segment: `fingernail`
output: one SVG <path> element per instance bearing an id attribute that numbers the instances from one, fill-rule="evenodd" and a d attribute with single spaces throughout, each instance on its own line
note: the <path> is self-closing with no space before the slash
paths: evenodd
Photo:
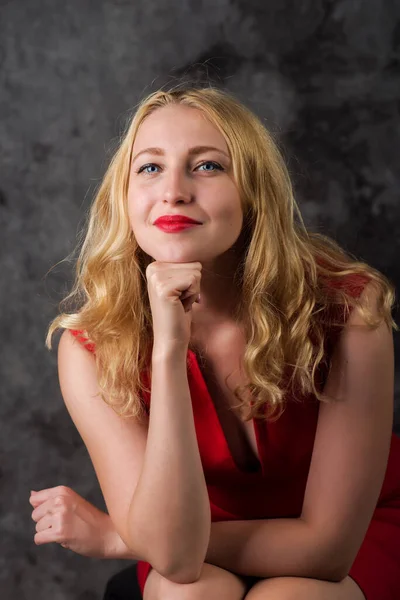
<path id="1" fill-rule="evenodd" d="M 200 294 L 198 294 L 196 301 L 198 303 L 200 303 Z"/>

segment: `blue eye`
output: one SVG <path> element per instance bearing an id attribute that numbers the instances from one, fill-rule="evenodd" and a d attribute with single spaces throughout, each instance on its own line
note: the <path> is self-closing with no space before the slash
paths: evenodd
<path id="1" fill-rule="evenodd" d="M 197 169 L 204 166 L 205 165 L 210 165 L 210 164 L 214 167 L 212 170 L 208 169 L 204 170 L 207 172 L 214 172 L 215 170 L 219 170 L 223 171 L 224 170 L 222 166 L 217 163 L 213 161 L 206 161 L 197 166 L 196 169 Z M 144 165 L 137 170 L 136 173 L 139 174 L 143 172 L 150 175 L 154 173 L 155 171 L 150 172 L 145 170 L 151 167 L 154 167 L 159 168 L 157 164 L 151 163 L 147 163 L 149 164 Z"/>
<path id="2" fill-rule="evenodd" d="M 223 170 L 223 168 L 217 163 L 213 161 L 205 161 L 205 162 L 198 166 L 197 168 L 199 168 L 205 165 L 209 165 L 210 163 L 214 167 L 219 170 Z M 206 171 L 209 171 L 209 169 L 206 169 Z M 214 168 L 213 170 L 215 170 Z"/>
<path id="3" fill-rule="evenodd" d="M 136 172 L 139 174 L 144 171 L 148 174 L 150 174 L 150 173 L 144 170 L 150 167 L 153 167 L 158 166 L 151 163 L 151 164 L 144 165 Z"/>

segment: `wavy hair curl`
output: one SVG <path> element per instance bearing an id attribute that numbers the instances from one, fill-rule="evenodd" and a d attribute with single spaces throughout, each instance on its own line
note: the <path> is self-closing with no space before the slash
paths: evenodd
<path id="1" fill-rule="evenodd" d="M 301 396 L 312 394 L 321 402 L 331 401 L 321 391 L 318 381 L 319 367 L 328 368 L 327 340 L 332 331 L 339 331 L 352 307 L 358 306 L 368 328 L 374 329 L 384 320 L 389 328 L 400 329 L 390 316 L 396 293 L 394 286 L 382 273 L 346 252 L 328 236 L 306 230 L 293 193 L 290 177 L 277 143 L 255 114 L 227 92 L 217 88 L 188 85 L 156 91 L 142 100 L 128 122 L 93 202 L 78 247 L 79 255 L 76 261 L 75 279 L 71 292 L 60 302 L 60 313 L 49 325 L 45 345 L 51 350 L 53 333 L 60 328 L 83 330 L 96 349 L 96 363 L 101 397 L 121 416 L 131 416 L 142 419 L 146 412 L 142 394 L 151 392 L 140 376 L 147 369 L 151 379 L 151 355 L 153 340 L 151 312 L 147 291 L 145 271 L 150 259 L 138 245 L 131 230 L 127 210 L 127 193 L 132 149 L 140 124 L 156 110 L 171 104 L 182 104 L 201 110 L 225 137 L 231 156 L 234 178 L 240 194 L 244 217 L 243 234 L 246 242 L 235 277 L 242 290 L 241 299 L 235 317 L 244 327 L 246 342 L 243 364 L 249 383 L 234 390 L 242 416 L 247 408 L 246 421 L 253 417 L 277 420 L 284 410 L 289 386 Z M 378 319 L 343 282 L 347 276 L 355 277 L 363 284 L 372 280 L 378 291 Z"/>

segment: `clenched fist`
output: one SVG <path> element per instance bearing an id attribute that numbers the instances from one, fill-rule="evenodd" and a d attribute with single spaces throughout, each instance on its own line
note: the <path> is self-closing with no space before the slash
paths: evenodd
<path id="1" fill-rule="evenodd" d="M 36 523 L 36 532 L 34 539 L 36 546 L 52 542 L 58 543 L 64 547 L 84 556 L 100 558 L 106 558 L 108 555 L 117 535 L 109 515 L 98 509 L 70 488 L 65 486 L 57 486 L 52 488 L 44 489 L 31 494 L 29 501 L 34 508 L 32 518 Z"/>
<path id="2" fill-rule="evenodd" d="M 153 323 L 154 347 L 162 349 L 179 346 L 187 347 L 190 340 L 192 316 L 192 305 L 199 299 L 202 264 L 198 262 L 182 263 L 170 263 L 154 261 L 147 266 L 146 271 L 147 284 Z"/>

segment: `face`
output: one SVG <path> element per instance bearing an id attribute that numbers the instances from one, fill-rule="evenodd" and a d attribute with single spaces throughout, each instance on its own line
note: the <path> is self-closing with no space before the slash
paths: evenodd
<path id="1" fill-rule="evenodd" d="M 169 262 L 198 262 L 211 265 L 214 259 L 229 250 L 239 237 L 244 219 L 238 190 L 233 179 L 231 158 L 224 137 L 200 110 L 180 105 L 172 105 L 158 109 L 143 121 L 139 129 L 133 146 L 128 191 L 128 209 L 131 228 L 141 249 L 156 261 Z M 164 231 L 153 224 L 158 217 L 174 214 L 185 215 L 202 223 L 173 233 Z M 191 148 L 205 146 L 215 148 L 192 153 Z M 160 148 L 158 152 L 145 150 L 151 147 Z"/>

